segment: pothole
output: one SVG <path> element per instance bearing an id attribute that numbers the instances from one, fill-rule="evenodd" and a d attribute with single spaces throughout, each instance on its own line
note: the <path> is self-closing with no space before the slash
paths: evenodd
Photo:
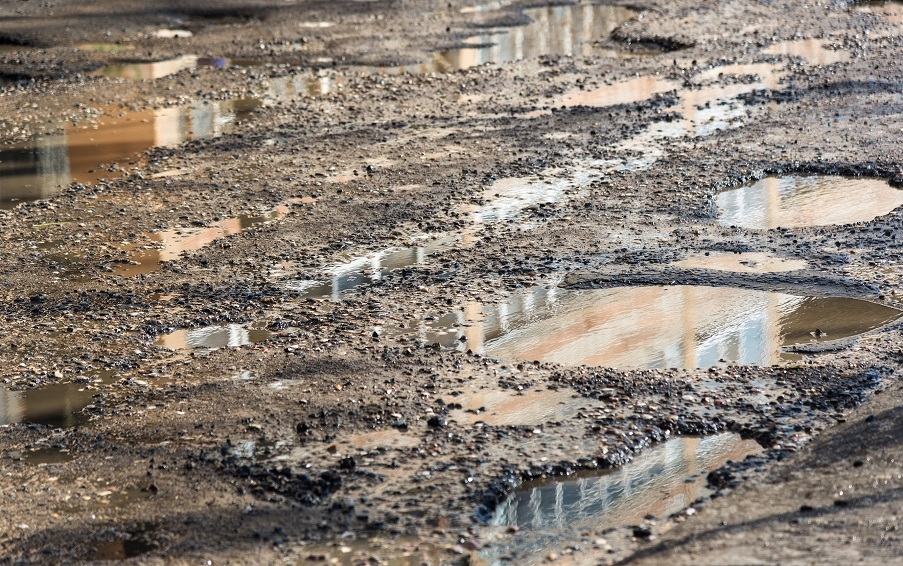
<path id="1" fill-rule="evenodd" d="M 719 210 L 718 223 L 724 226 L 735 226 L 752 229 L 765 229 L 836 225 L 870 221 L 903 205 L 903 191 L 890 186 L 885 180 L 831 176 L 770 176 L 750 184 L 722 192 L 715 198 Z"/>
<path id="2" fill-rule="evenodd" d="M 539 289 L 517 295 L 504 304 L 483 306 L 476 302 L 442 316 L 378 329 L 385 337 L 400 341 L 415 340 L 457 350 L 470 350 L 496 359 L 552 362 L 570 366 L 588 365 L 621 368 L 703 368 L 725 363 L 771 365 L 797 358 L 783 352 L 784 346 L 810 344 L 852 337 L 892 322 L 901 316 L 900 310 L 864 300 L 842 297 L 803 297 L 780 293 L 723 287 L 689 286 L 656 287 L 651 286 L 588 290 Z"/>
<path id="3" fill-rule="evenodd" d="M 741 253 L 725 252 L 707 252 L 700 254 L 693 254 L 682 260 L 671 264 L 676 267 L 691 269 L 704 269 L 745 273 L 771 273 L 795 271 L 805 269 L 809 266 L 806 261 L 801 259 L 791 259 L 778 257 L 762 252 L 745 252 Z"/>
<path id="4" fill-rule="evenodd" d="M 760 453 L 761 447 L 753 441 L 741 439 L 739 435 L 728 433 L 704 438 L 678 437 L 643 452 L 627 465 L 606 473 L 584 473 L 564 478 L 555 478 L 526 483 L 513 492 L 496 510 L 490 525 L 510 530 L 517 529 L 516 534 L 501 538 L 479 554 L 489 563 L 495 563 L 505 555 L 519 564 L 543 564 L 549 552 L 559 544 L 602 535 L 606 529 L 643 524 L 648 516 L 664 518 L 687 509 L 698 499 L 709 496 L 712 492 L 707 486 L 707 474 L 721 467 L 729 461 L 743 461 L 748 455 Z M 605 547 L 605 540 L 598 539 L 597 547 Z M 596 548 L 601 554 L 605 548 Z"/>

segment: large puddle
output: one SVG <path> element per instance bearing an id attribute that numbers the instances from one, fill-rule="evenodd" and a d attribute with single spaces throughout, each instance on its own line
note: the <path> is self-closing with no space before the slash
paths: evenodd
<path id="1" fill-rule="evenodd" d="M 728 287 L 652 286 L 577 291 L 554 289 L 539 289 L 517 295 L 506 303 L 494 306 L 468 302 L 462 310 L 400 326 L 387 326 L 380 329 L 384 336 L 419 341 L 459 350 L 470 350 L 497 359 L 543 361 L 572 366 L 585 365 L 624 368 L 702 368 L 728 362 L 753 365 L 771 365 L 783 361 L 783 346 L 851 337 L 884 325 L 898 318 L 902 311 L 869 301 L 840 297 L 801 297 L 780 293 L 737 289 Z"/>
<path id="2" fill-rule="evenodd" d="M 501 556 L 513 557 L 516 564 L 541 564 L 556 545 L 579 539 L 589 533 L 599 536 L 607 528 L 640 525 L 649 514 L 661 519 L 686 509 L 697 499 L 712 494 L 706 486 L 707 473 L 719 468 L 729 461 L 741 461 L 751 454 L 760 453 L 761 447 L 752 440 L 741 440 L 738 435 L 728 433 L 704 438 L 681 437 L 675 438 L 642 453 L 626 466 L 604 474 L 580 474 L 571 477 L 527 483 L 519 488 L 497 508 L 491 524 L 498 527 L 517 527 L 519 531 L 509 538 L 503 538 L 480 554 L 490 564 L 502 564 Z"/>
<path id="3" fill-rule="evenodd" d="M 231 130 L 234 124 L 249 119 L 254 109 L 261 105 L 257 99 L 217 102 L 201 101 L 187 106 L 132 112 L 124 112 L 112 107 L 103 109 L 102 115 L 93 120 L 76 124 L 67 121 L 58 125 L 63 133 L 0 149 L 0 208 L 10 208 L 23 201 L 31 201 L 51 197 L 73 182 L 91 184 L 101 179 L 121 176 L 137 163 L 141 154 L 150 148 L 175 146 L 187 141 L 215 137 Z"/>
<path id="4" fill-rule="evenodd" d="M 868 221 L 892 211 L 903 204 L 903 191 L 892 187 L 884 180 L 830 176 L 786 176 L 782 177 L 767 177 L 751 184 L 722 192 L 715 199 L 720 212 L 718 219 L 719 224 L 754 229 L 792 228 L 797 227 L 834 225 Z"/>

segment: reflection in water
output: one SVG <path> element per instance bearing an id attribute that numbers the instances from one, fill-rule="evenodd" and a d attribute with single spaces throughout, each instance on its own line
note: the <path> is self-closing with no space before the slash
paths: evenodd
<path id="1" fill-rule="evenodd" d="M 808 63 L 812 65 L 828 65 L 848 61 L 851 57 L 846 51 L 840 50 L 833 50 L 825 48 L 823 44 L 823 40 L 817 39 L 801 39 L 797 40 L 784 41 L 773 44 L 763 51 L 767 54 L 793 56 L 803 58 Z"/>
<path id="2" fill-rule="evenodd" d="M 693 255 L 685 259 L 671 264 L 674 266 L 689 269 L 706 269 L 746 273 L 769 273 L 793 271 L 806 269 L 808 265 L 805 260 L 797 259 L 788 259 L 777 257 L 761 252 L 746 252 L 742 253 L 724 252 L 708 252 L 704 254 Z"/>
<path id="3" fill-rule="evenodd" d="M 259 101 L 251 99 L 219 102 L 197 102 L 189 106 L 123 113 L 115 107 L 104 108 L 104 115 L 89 124 L 74 125 L 70 122 L 60 124 L 63 135 L 44 137 L 32 142 L 0 150 L 0 208 L 10 208 L 19 202 L 50 197 L 72 182 L 92 183 L 102 178 L 119 176 L 123 171 L 109 166 L 114 163 L 126 164 L 150 148 L 164 146 L 174 146 L 188 140 L 212 138 L 228 131 L 235 122 L 248 119 L 252 111 L 260 105 Z"/>
<path id="4" fill-rule="evenodd" d="M 129 258 L 132 263 L 119 265 L 114 271 L 116 275 L 131 276 L 149 273 L 161 269 L 161 262 L 178 260 L 183 252 L 198 250 L 220 238 L 239 233 L 254 226 L 282 219 L 288 212 L 288 206 L 281 205 L 269 212 L 258 215 L 243 215 L 218 222 L 205 228 L 179 228 L 147 234 L 151 240 L 163 246 L 157 249 L 133 251 Z"/>
<path id="5" fill-rule="evenodd" d="M 196 329 L 181 329 L 159 337 L 154 341 L 154 345 L 161 346 L 176 350 L 191 349 L 237 347 L 266 340 L 273 336 L 273 333 L 262 328 L 255 328 L 253 325 L 249 328 L 239 324 L 229 324 L 221 326 L 213 326 Z"/>
<path id="6" fill-rule="evenodd" d="M 148 79 L 155 79 L 175 74 L 186 69 L 193 69 L 197 67 L 211 67 L 221 69 L 232 67 L 246 67 L 260 65 L 259 61 L 251 59 L 235 59 L 223 57 L 200 57 L 193 55 L 185 55 L 174 59 L 144 63 L 121 63 L 107 66 L 95 72 L 94 76 L 114 77 L 139 80 Z"/>
<path id="7" fill-rule="evenodd" d="M 592 41 L 606 38 L 616 27 L 632 18 L 637 13 L 624 7 L 586 4 L 555 6 L 528 9 L 523 11 L 532 21 L 529 25 L 510 28 L 503 31 L 468 38 L 467 42 L 473 46 L 444 52 L 440 55 L 447 61 L 451 70 L 465 69 L 485 63 L 497 64 L 524 59 L 535 58 L 543 55 L 588 56 L 593 54 Z"/>
<path id="8" fill-rule="evenodd" d="M 452 410 L 448 416 L 462 424 L 471 424 L 482 422 L 492 426 L 530 426 L 565 420 L 574 415 L 586 405 L 578 399 L 574 399 L 574 393 L 570 391 L 534 390 L 521 391 L 498 388 L 494 386 L 465 392 L 463 396 L 454 397 L 452 402 L 461 405 L 461 409 Z"/>
<path id="9" fill-rule="evenodd" d="M 671 91 L 680 87 L 679 83 L 654 76 L 643 76 L 589 90 L 578 90 L 565 94 L 554 102 L 554 106 L 565 107 L 581 106 L 596 107 L 602 107 L 634 103 L 650 99 L 655 95 Z"/>
<path id="10" fill-rule="evenodd" d="M 642 524 L 647 514 L 663 518 L 686 509 L 697 499 L 711 493 L 705 486 L 707 473 L 721 467 L 728 461 L 741 461 L 751 454 L 760 452 L 761 447 L 752 440 L 742 440 L 738 435 L 728 433 L 704 438 L 676 438 L 642 453 L 626 466 L 608 473 L 532 482 L 519 488 L 497 508 L 491 524 L 502 527 L 517 526 L 521 531 L 480 553 L 489 564 L 502 564 L 501 557 L 514 555 L 518 564 L 540 564 L 555 545 L 572 540 L 582 532 L 600 533 L 608 528 Z"/>
<path id="11" fill-rule="evenodd" d="M 816 298 L 731 288 L 676 286 L 672 287 L 631 287 L 584 291 L 538 289 L 517 295 L 506 304 L 487 306 L 468 302 L 463 309 L 428 321 L 416 321 L 405 327 L 385 327 L 382 334 L 395 337 L 408 336 L 449 348 L 474 351 L 496 359 L 545 361 L 573 366 L 582 365 L 630 368 L 673 367 L 689 369 L 716 365 L 722 361 L 766 366 L 781 361 L 781 346 L 821 340 L 833 340 L 853 336 L 877 328 L 898 318 L 900 310 L 863 300 L 838 297 Z"/>
<path id="12" fill-rule="evenodd" d="M 89 417 L 79 411 L 92 403 L 92 398 L 98 391 L 86 388 L 82 385 L 68 383 L 41 387 L 23 391 L 11 391 L 0 389 L 0 425 L 21 422 L 29 422 L 61 428 L 76 426 L 86 423 Z"/>
<path id="13" fill-rule="evenodd" d="M 884 180 L 828 176 L 788 177 L 767 177 L 752 184 L 720 193 L 715 200 L 720 211 L 718 221 L 720 225 L 757 229 L 785 228 L 842 224 L 868 221 L 890 212 L 903 204 L 903 190 L 894 189 Z"/>

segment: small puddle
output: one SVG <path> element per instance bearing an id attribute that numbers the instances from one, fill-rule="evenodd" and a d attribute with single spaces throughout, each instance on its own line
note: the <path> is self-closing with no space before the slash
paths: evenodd
<path id="1" fill-rule="evenodd" d="M 280 220 L 290 211 L 286 205 L 281 205 L 270 211 L 259 214 L 246 214 L 224 220 L 203 228 L 179 228 L 151 233 L 146 236 L 162 247 L 151 249 L 136 249 L 132 246 L 126 245 L 120 248 L 131 252 L 128 258 L 128 263 L 119 265 L 112 271 L 115 275 L 132 276 L 150 273 L 162 268 L 161 262 L 178 260 L 183 253 L 198 250 L 221 238 L 236 234 L 256 226 Z"/>
<path id="2" fill-rule="evenodd" d="M 715 199 L 720 212 L 718 223 L 724 226 L 735 226 L 752 229 L 793 228 L 797 227 L 820 226 L 866 222 L 892 211 L 903 204 L 903 191 L 892 187 L 885 181 L 876 179 L 829 176 L 795 176 L 775 177 L 771 176 L 748 185 L 722 192 Z"/>
<path id="3" fill-rule="evenodd" d="M 83 425 L 88 422 L 90 416 L 80 411 L 93 402 L 93 396 L 99 393 L 98 389 L 87 388 L 83 385 L 68 383 L 39 387 L 23 391 L 11 391 L 0 388 L 0 424 L 8 424 L 21 422 L 41 424 L 58 428 L 64 428 Z"/>
<path id="4" fill-rule="evenodd" d="M 601 534 L 605 529 L 642 524 L 648 514 L 662 519 L 686 509 L 697 499 L 711 494 L 706 481 L 707 474 L 730 461 L 742 461 L 749 455 L 761 452 L 761 447 L 752 440 L 742 440 L 737 434 L 728 433 L 704 438 L 678 437 L 643 452 L 627 465 L 606 473 L 587 473 L 559 479 L 540 480 L 522 485 L 497 508 L 490 524 L 499 528 L 516 527 L 520 530 L 509 538 L 503 538 L 481 553 L 482 558 L 493 564 L 503 556 L 513 557 L 516 564 L 544 564 L 549 551 L 557 545 L 580 539 L 585 532 Z"/>
<path id="5" fill-rule="evenodd" d="M 193 36 L 192 32 L 188 30 L 174 29 L 159 29 L 154 32 L 154 36 L 158 38 L 168 39 L 179 38 L 189 38 Z"/>
<path id="6" fill-rule="evenodd" d="M 26 463 L 34 465 L 41 465 L 65 463 L 73 460 L 73 456 L 70 450 L 53 448 L 42 448 L 28 451 L 23 454 L 23 459 Z"/>
<path id="7" fill-rule="evenodd" d="M 58 124 L 63 133 L 0 149 L 0 209 L 9 209 L 22 202 L 52 197 L 72 182 L 92 184 L 102 179 L 123 176 L 130 166 L 135 166 L 144 152 L 155 147 L 172 147 L 191 140 L 212 138 L 229 132 L 236 123 L 252 118 L 252 111 L 262 104 L 255 99 L 217 102 L 200 101 L 187 106 L 132 112 L 124 112 L 114 107 L 104 108 L 101 116 L 89 121 L 75 124 L 69 121 Z"/>
<path id="8" fill-rule="evenodd" d="M 802 297 L 778 293 L 722 287 L 658 286 L 589 290 L 538 289 L 517 295 L 502 305 L 465 304 L 464 309 L 427 320 L 381 329 L 383 336 L 418 340 L 461 351 L 469 349 L 495 359 L 543 361 L 572 366 L 586 365 L 625 368 L 704 368 L 727 362 L 754 365 L 772 365 L 791 358 L 781 352 L 783 346 L 847 338 L 878 328 L 899 318 L 900 310 L 863 300 L 840 297 Z"/>
<path id="9" fill-rule="evenodd" d="M 794 271 L 806 269 L 808 265 L 805 260 L 780 258 L 761 252 L 745 252 L 741 253 L 723 252 L 706 252 L 706 253 L 692 255 L 683 260 L 670 264 L 676 267 L 691 269 L 705 269 L 743 273 L 773 273 Z"/>
<path id="10" fill-rule="evenodd" d="M 790 56 L 803 58 L 809 65 L 827 65 L 849 61 L 851 56 L 848 52 L 841 50 L 835 50 L 824 47 L 825 40 L 817 39 L 802 39 L 796 40 L 783 41 L 773 44 L 762 52 L 768 54 Z"/>
<path id="11" fill-rule="evenodd" d="M 229 324 L 195 329 L 181 329 L 159 337 L 154 341 L 154 345 L 168 348 L 174 350 L 199 349 L 210 349 L 232 347 L 238 347 L 266 340 L 276 335 L 264 328 L 257 328 L 253 325 L 249 326 L 238 324 Z"/>
<path id="12" fill-rule="evenodd" d="M 98 544 L 92 559 L 102 561 L 123 560 L 145 554 L 159 547 L 159 543 L 154 538 L 155 527 L 147 527 L 142 529 L 125 532 L 111 541 Z"/>
<path id="13" fill-rule="evenodd" d="M 592 41 L 607 38 L 616 27 L 633 18 L 638 13 L 623 7 L 592 4 L 577 4 L 526 9 L 522 12 L 531 19 L 531 23 L 525 26 L 507 28 L 501 31 L 469 37 L 465 42 L 473 46 L 446 51 L 440 54 L 452 71 L 466 69 L 486 63 L 498 64 L 547 55 L 578 56 L 589 56 L 594 54 Z"/>

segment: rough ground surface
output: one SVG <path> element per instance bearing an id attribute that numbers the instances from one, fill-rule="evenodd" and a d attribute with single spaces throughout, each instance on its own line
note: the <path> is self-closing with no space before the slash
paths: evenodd
<path id="1" fill-rule="evenodd" d="M 224 135 L 142 152 L 97 183 L 73 183 L 58 194 L 0 212 L 0 355 L 3 385 L 11 393 L 64 383 L 90 398 L 64 428 L 20 421 L 0 428 L 0 562 L 61 564 L 134 554 L 135 563 L 307 563 L 348 544 L 368 555 L 419 563 L 479 564 L 512 533 L 489 530 L 482 521 L 513 486 L 531 477 L 622 465 L 650 444 L 672 435 L 734 431 L 763 445 L 763 454 L 722 471 L 718 497 L 685 513 L 561 542 L 534 558 L 569 563 L 888 563 L 901 555 L 895 511 L 900 494 L 900 326 L 886 327 L 850 344 L 782 366 L 630 371 L 499 361 L 405 336 L 374 335 L 374 327 L 439 316 L 470 301 L 495 304 L 526 288 L 690 283 L 864 298 L 898 307 L 902 211 L 850 225 L 762 230 L 718 226 L 713 202 L 718 191 L 774 173 L 865 175 L 903 184 L 903 22 L 844 2 L 643 0 L 626 3 L 639 14 L 574 57 L 547 56 L 444 73 L 379 73 L 362 66 L 416 65 L 486 29 L 525 23 L 520 7 L 462 15 L 463 2 L 197 2 L 49 2 L 0 1 L 0 141 L 11 144 L 128 112 L 252 98 L 260 103 Z M 563 392 L 584 408 L 574 416 L 525 426 L 474 424 L 448 417 L 456 396 L 474 383 L 489 390 Z M 284 282 L 326 278 L 330 267 L 354 257 L 451 235 L 456 244 L 347 293 L 341 301 L 314 300 Z M 161 269 L 129 277 L 117 273 L 133 248 L 154 250 L 153 232 L 211 226 L 235 215 L 270 211 L 286 205 L 286 215 L 170 259 Z M 567 181 L 578 167 L 597 176 L 552 202 L 526 205 L 508 221 L 473 224 L 468 211 L 492 201 L 496 179 L 536 176 Z M 740 86 L 733 113 L 714 128 L 642 142 L 644 132 L 679 120 L 678 96 Z M 756 251 L 809 262 L 802 272 L 750 276 L 670 267 L 671 262 L 705 251 Z M 255 321 L 277 335 L 244 347 L 174 352 L 153 342 L 173 329 Z M 187 54 L 254 60 L 251 66 L 197 67 L 151 81 L 93 75 L 107 64 L 157 61 Z M 562 104 L 563 96 L 639 77 L 672 81 L 666 89 L 600 107 Z M 813 37 L 848 57 L 831 65 L 766 52 L 774 43 Z M 275 87 L 314 70 L 342 87 L 316 96 L 281 96 Z M 752 87 L 756 73 L 711 73 L 712 67 L 771 62 L 781 73 L 769 87 Z M 36 450 L 67 451 L 68 461 L 38 464 L 28 456 Z M 191 30 L 190 38 L 157 38 L 160 28 Z M 132 47 L 129 51 L 79 48 L 100 43 Z M 724 385 L 716 398 L 701 392 L 712 382 Z M 750 402 L 753 390 L 771 396 L 766 404 Z M 601 161 L 633 165 L 601 169 Z"/>

